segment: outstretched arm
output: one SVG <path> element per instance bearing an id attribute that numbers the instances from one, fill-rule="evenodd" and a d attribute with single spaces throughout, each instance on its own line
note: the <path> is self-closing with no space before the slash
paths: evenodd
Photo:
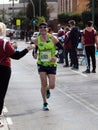
<path id="1" fill-rule="evenodd" d="M 13 55 L 9 56 L 13 59 L 16 59 L 17 60 L 21 58 L 26 55 L 29 51 L 35 48 L 35 45 L 31 45 L 29 46 L 23 50 L 21 51 L 16 51 Z"/>

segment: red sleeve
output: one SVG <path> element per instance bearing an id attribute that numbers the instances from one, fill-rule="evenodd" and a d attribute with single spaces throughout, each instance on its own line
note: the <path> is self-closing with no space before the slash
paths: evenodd
<path id="1" fill-rule="evenodd" d="M 7 43 L 6 41 L 5 49 L 5 53 L 7 57 L 9 57 L 15 53 L 15 51 L 13 47 L 9 41 Z"/>
<path id="2" fill-rule="evenodd" d="M 82 36 L 86 35 L 85 34 L 85 28 L 82 33 Z"/>

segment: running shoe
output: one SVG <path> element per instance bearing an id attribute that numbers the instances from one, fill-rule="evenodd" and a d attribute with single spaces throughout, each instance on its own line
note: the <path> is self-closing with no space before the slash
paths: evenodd
<path id="1" fill-rule="evenodd" d="M 43 105 L 43 109 L 44 111 L 48 111 L 49 110 L 48 105 L 48 103 L 44 103 Z"/>
<path id="2" fill-rule="evenodd" d="M 48 88 L 46 91 L 46 97 L 49 98 L 50 98 L 50 90 Z"/>

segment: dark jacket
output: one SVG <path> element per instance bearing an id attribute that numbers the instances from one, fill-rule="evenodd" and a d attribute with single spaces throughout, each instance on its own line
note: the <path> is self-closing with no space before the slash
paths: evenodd
<path id="1" fill-rule="evenodd" d="M 81 33 L 80 35 L 80 31 L 78 27 L 73 27 L 71 31 L 70 32 L 69 39 L 71 40 L 72 46 L 77 47 L 79 42 L 79 40 Z"/>

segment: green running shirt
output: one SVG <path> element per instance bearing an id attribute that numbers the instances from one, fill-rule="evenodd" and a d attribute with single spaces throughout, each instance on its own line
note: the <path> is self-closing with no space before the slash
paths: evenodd
<path id="1" fill-rule="evenodd" d="M 39 35 L 38 38 L 38 52 L 39 50 L 38 59 L 38 64 L 44 66 L 48 67 L 46 66 L 52 66 L 56 67 L 57 65 L 57 63 L 55 62 L 51 62 L 50 59 L 56 55 L 56 48 L 52 41 L 52 35 L 50 34 L 48 34 L 48 41 L 46 42 L 41 41 L 41 37 Z"/>

